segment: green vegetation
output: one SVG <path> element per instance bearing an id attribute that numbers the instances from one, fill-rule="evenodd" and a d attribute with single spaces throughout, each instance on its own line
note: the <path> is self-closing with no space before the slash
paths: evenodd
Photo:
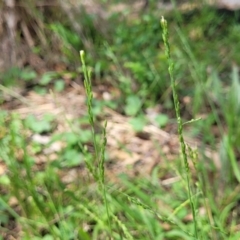
<path id="1" fill-rule="evenodd" d="M 18 80 L 23 87 L 44 95 L 50 91 L 66 94 L 73 89 L 76 77 L 84 80 L 77 83 L 84 85 L 87 98 L 85 104 L 85 114 L 79 118 L 69 119 L 67 114 L 58 119 L 53 114 L 44 114 L 40 117 L 33 114 L 23 116 L 13 111 L 0 110 L 0 239 L 10 239 L 11 235 L 18 239 L 82 239 L 120 239 L 168 239 L 217 239 L 240 240 L 240 213 L 239 209 L 240 171 L 239 165 L 240 147 L 240 85 L 239 72 L 240 56 L 238 52 L 240 37 L 239 11 L 231 12 L 211 8 L 207 6 L 182 12 L 177 8 L 167 13 L 164 19 L 155 9 L 155 1 L 150 1 L 149 8 L 132 17 L 130 9 L 110 15 L 108 20 L 112 25 L 99 30 L 94 24 L 94 16 L 84 13 L 79 17 L 84 19 L 85 28 L 80 38 L 70 21 L 59 22 L 60 16 L 55 13 L 50 21 L 44 22 L 44 14 L 39 11 L 42 22 L 52 34 L 50 39 L 58 38 L 61 61 L 64 65 L 63 70 L 49 68 L 42 73 L 30 66 L 22 69 L 14 67 L 2 74 L 0 89 L 1 105 L 16 99 L 24 104 L 31 106 L 29 101 L 15 90 Z M 120 173 L 111 168 L 110 149 L 107 144 L 108 135 L 106 114 L 102 114 L 106 106 L 125 117 L 138 136 L 144 133 L 143 128 L 153 122 L 158 128 L 178 136 L 180 148 L 180 154 L 165 154 L 164 147 L 156 141 L 146 137 L 147 141 L 152 141 L 161 158 L 152 168 L 149 174 L 144 168 L 145 174 L 129 174 L 128 167 L 134 172 L 135 165 L 128 166 Z M 102 86 L 106 87 L 112 95 L 110 99 L 99 98 L 96 93 Z M 41 41 L 35 51 L 45 56 L 47 47 Z M 148 110 L 160 105 L 160 110 L 155 110 L 154 120 L 148 119 Z M 188 142 L 189 139 L 198 139 L 198 149 Z M 169 149 L 174 143 L 174 136 L 170 140 Z M 124 144 L 118 142 L 118 147 L 124 149 Z M 40 16 L 33 11 L 31 17 Z M 146 161 L 149 153 L 144 156 Z M 45 30 L 39 27 L 39 32 Z M 49 49 L 53 46 L 49 43 Z M 212 154 L 208 154 L 210 148 Z"/>

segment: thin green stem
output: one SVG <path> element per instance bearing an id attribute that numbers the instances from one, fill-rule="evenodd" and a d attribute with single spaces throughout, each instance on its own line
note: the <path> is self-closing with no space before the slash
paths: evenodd
<path id="1" fill-rule="evenodd" d="M 83 71 L 84 77 L 84 86 L 86 91 L 87 97 L 88 116 L 90 125 L 91 125 L 91 129 L 93 140 L 94 147 L 95 151 L 95 158 L 98 163 L 99 161 L 99 151 L 96 136 L 94 126 L 94 115 L 92 109 L 92 103 L 93 97 L 91 79 L 91 74 L 90 70 L 88 70 L 86 65 L 85 62 L 85 56 L 84 51 L 80 51 L 80 56 L 82 64 Z M 97 177 L 96 173 L 93 173 L 95 178 Z M 96 178 L 95 180 L 97 180 Z M 90 165 L 89 166 L 90 168 Z"/>
<path id="2" fill-rule="evenodd" d="M 96 134 L 94 126 L 95 125 L 93 112 L 92 109 L 92 102 L 93 96 L 90 71 L 86 67 L 84 55 L 84 51 L 80 51 L 80 56 L 82 64 L 84 76 L 84 84 L 86 91 L 87 97 L 88 113 L 89 121 L 91 126 L 93 141 L 94 142 L 95 156 L 97 161 L 98 169 L 94 169 L 88 161 L 87 165 L 91 173 L 94 173 L 94 177 L 96 181 L 98 181 L 100 191 L 105 205 L 108 221 L 108 223 L 111 235 L 112 235 L 112 229 L 111 225 L 109 209 L 109 205 L 107 199 L 107 193 L 105 185 L 105 169 L 104 165 L 105 161 L 105 151 L 107 142 L 106 131 L 107 123 L 106 121 L 103 128 L 102 141 L 102 142 L 97 141 Z"/>
<path id="3" fill-rule="evenodd" d="M 195 234 L 195 238 L 198 238 L 198 234 L 197 223 L 195 207 L 193 201 L 193 195 L 191 190 L 190 181 L 190 177 L 189 166 L 186 148 L 186 144 L 184 140 L 183 133 L 183 124 L 180 112 L 180 105 L 179 101 L 176 87 L 176 83 L 173 72 L 174 68 L 174 63 L 171 57 L 170 48 L 168 37 L 168 30 L 167 21 L 162 16 L 161 23 L 163 31 L 162 36 L 165 48 L 165 52 L 168 62 L 168 70 L 171 82 L 171 86 L 173 94 L 173 98 L 174 102 L 175 110 L 176 115 L 178 124 L 178 131 L 179 139 L 181 146 L 181 151 L 185 168 L 187 186 L 188 196 L 190 203 L 193 217 Z"/>
<path id="4" fill-rule="evenodd" d="M 107 126 L 107 122 L 106 120 L 103 129 L 103 140 L 101 148 L 100 160 L 99 165 L 99 174 L 100 184 L 102 189 L 103 197 L 107 214 L 108 218 L 108 222 L 111 232 L 111 225 L 110 218 L 109 207 L 107 199 L 107 193 L 105 183 L 105 169 L 104 165 L 105 161 L 105 152 L 107 141 L 106 130 Z"/>

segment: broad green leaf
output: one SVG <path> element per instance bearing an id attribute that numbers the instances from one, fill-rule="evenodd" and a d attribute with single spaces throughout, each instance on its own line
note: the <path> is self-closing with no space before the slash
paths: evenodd
<path id="1" fill-rule="evenodd" d="M 160 128 L 166 126 L 167 122 L 168 124 L 169 119 L 167 115 L 165 114 L 160 114 L 156 116 L 155 121 L 158 125 Z"/>
<path id="2" fill-rule="evenodd" d="M 146 119 L 142 116 L 138 116 L 140 117 L 137 117 L 130 119 L 130 123 L 135 131 L 138 132 L 142 131 L 146 123 Z"/>
<path id="3" fill-rule="evenodd" d="M 142 103 L 139 97 L 137 96 L 132 95 L 132 96 L 127 97 L 125 109 L 125 113 L 130 116 L 135 116 L 139 111 L 142 105 Z"/>

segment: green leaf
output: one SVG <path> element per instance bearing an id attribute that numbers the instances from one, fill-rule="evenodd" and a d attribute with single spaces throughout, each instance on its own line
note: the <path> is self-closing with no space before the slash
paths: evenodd
<path id="1" fill-rule="evenodd" d="M 17 79 L 18 81 L 19 76 L 21 76 L 21 74 L 22 70 L 16 67 L 11 67 L 11 68 L 1 74 L 1 84 L 3 84 L 5 86 L 11 86 L 16 85 Z"/>
<path id="2" fill-rule="evenodd" d="M 160 114 L 156 116 L 155 121 L 158 125 L 160 128 L 166 126 L 167 122 L 168 124 L 169 119 L 167 115 L 165 114 Z"/>
<path id="3" fill-rule="evenodd" d="M 62 136 L 63 138 L 67 143 L 69 145 L 74 145 L 78 143 L 79 139 L 79 137 L 77 136 L 78 135 L 72 132 L 66 132 L 65 134 L 64 132 Z"/>
<path id="4" fill-rule="evenodd" d="M 20 76 L 20 78 L 26 81 L 30 81 L 36 78 L 37 76 L 36 72 L 34 70 L 28 69 L 23 69 L 25 70 L 21 71 Z"/>
<path id="5" fill-rule="evenodd" d="M 55 118 L 55 116 L 54 115 L 50 113 L 45 113 L 47 114 L 44 114 L 43 118 L 45 121 L 52 122 Z"/>
<path id="6" fill-rule="evenodd" d="M 44 86 L 49 84 L 55 77 L 56 79 L 57 73 L 55 72 L 47 72 L 43 74 L 39 82 L 40 85 L 44 85 Z"/>
<path id="7" fill-rule="evenodd" d="M 130 119 L 130 123 L 135 131 L 137 132 L 141 132 L 146 124 L 146 120 L 144 116 L 141 116 L 137 117 Z"/>
<path id="8" fill-rule="evenodd" d="M 40 95 L 45 95 L 47 92 L 46 88 L 37 86 L 35 88 L 34 86 L 34 91 Z"/>
<path id="9" fill-rule="evenodd" d="M 48 234 L 46 235 L 41 239 L 46 240 L 54 240 L 54 237 Z"/>
<path id="10" fill-rule="evenodd" d="M 91 140 L 92 136 L 92 132 L 89 130 L 81 130 L 79 137 L 79 139 L 82 143 L 86 143 Z"/>
<path id="11" fill-rule="evenodd" d="M 58 79 L 60 80 L 56 80 L 54 83 L 54 87 L 55 91 L 60 92 L 62 92 L 63 91 L 65 87 L 65 83 L 64 80 Z"/>
<path id="12" fill-rule="evenodd" d="M 125 113 L 130 116 L 135 116 L 139 111 L 142 105 L 142 103 L 139 97 L 137 96 L 132 95 L 132 96 L 127 97 L 125 109 Z"/>
<path id="13" fill-rule="evenodd" d="M 33 132 L 38 133 L 48 132 L 52 130 L 52 128 L 51 121 L 45 119 L 41 120 L 37 120 L 35 116 L 31 115 L 29 115 L 25 120 L 26 127 L 27 127 L 33 131 Z"/>
<path id="14" fill-rule="evenodd" d="M 1 175 L 0 178 L 0 183 L 2 186 L 5 185 L 10 185 L 11 181 L 10 183 L 10 180 L 8 176 L 4 174 L 5 175 Z"/>
<path id="15" fill-rule="evenodd" d="M 84 230 L 80 229 L 78 231 L 78 235 L 79 239 L 86 240 L 90 240 L 91 238 L 90 237 Z"/>
<path id="16" fill-rule="evenodd" d="M 78 165 L 83 162 L 83 158 L 81 153 L 78 151 L 74 149 L 69 149 L 66 151 L 65 152 L 63 156 L 64 160 L 63 164 L 62 162 L 63 167 L 73 167 Z"/>

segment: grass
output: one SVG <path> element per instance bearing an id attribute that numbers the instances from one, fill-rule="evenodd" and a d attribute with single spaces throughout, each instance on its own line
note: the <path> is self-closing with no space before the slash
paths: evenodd
<path id="1" fill-rule="evenodd" d="M 226 19 L 225 12 L 217 19 L 217 12 L 204 9 L 202 13 L 197 11 L 195 16 L 181 16 L 176 27 L 175 18 L 168 20 L 169 30 L 165 19 L 161 20 L 163 31 L 160 26 L 158 16 L 146 13 L 141 20 L 116 25 L 116 31 L 110 43 L 104 43 L 100 58 L 93 68 L 93 75 L 85 62 L 84 51 L 80 52 L 81 66 L 87 98 L 87 108 L 91 139 L 87 130 L 78 125 L 75 130 L 75 122 L 70 123 L 70 132 L 54 138 L 65 141 L 65 147 L 53 161 L 47 154 L 43 169 L 37 163 L 37 153 L 42 152 L 45 148 L 29 140 L 34 131 L 40 134 L 46 132 L 51 133 L 54 120 L 48 118 L 38 121 L 30 117 L 24 121 L 18 115 L 0 111 L 0 158 L 7 167 L 7 172 L 0 177 L 0 230 L 2 239 L 8 239 L 10 235 L 23 239 L 172 239 L 239 239 L 239 187 L 240 175 L 238 163 L 239 151 L 239 92 L 240 88 L 238 67 L 220 59 L 216 52 L 221 50 L 230 53 L 229 57 L 238 62 L 239 58 L 229 46 L 238 39 L 236 32 L 239 24 L 232 18 Z M 105 66 L 104 70 L 114 79 L 113 85 L 118 86 L 126 100 L 117 98 L 119 112 L 128 114 L 134 118 L 143 117 L 145 109 L 155 104 L 157 100 L 163 107 L 163 112 L 175 120 L 170 124 L 178 125 L 179 142 L 181 146 L 181 152 L 174 161 L 169 161 L 166 155 L 161 163 L 153 169 L 151 175 L 131 177 L 124 173 L 118 176 L 119 182 L 115 183 L 106 177 L 107 152 L 106 146 L 107 142 L 106 121 L 99 129 L 98 118 L 95 113 L 91 78 L 97 76 L 96 66 Z M 195 136 L 202 132 L 201 145 L 198 151 L 190 147 L 184 137 L 186 134 Z M 79 170 L 76 177 L 68 183 L 63 181 L 62 172 L 66 172 L 73 167 Z M 206 145 L 214 148 L 221 162 L 217 167 L 212 158 L 205 154 Z M 222 43 L 213 40 L 222 34 L 226 33 Z M 165 179 L 173 179 L 173 183 L 163 184 Z M 138 108 L 136 112 L 132 102 L 137 102 Z M 106 65 L 106 59 L 110 59 L 112 64 Z M 187 96 L 190 100 L 190 104 L 183 100 Z M 133 29 L 139 37 L 130 33 Z M 124 24 L 129 24 L 129 29 L 124 28 Z M 200 115 L 203 120 L 196 121 Z M 223 32 L 217 30 L 220 25 Z M 85 133 L 87 140 L 82 140 Z M 210 58 L 218 60 L 213 63 Z M 205 72 L 208 66 L 210 73 Z M 86 169 L 81 171 L 85 163 Z M 168 80 L 170 75 L 171 87 Z M 186 23 L 190 17 L 190 24 Z M 157 146 L 161 152 L 161 146 Z"/>
<path id="2" fill-rule="evenodd" d="M 178 124 L 178 129 L 179 139 L 181 146 L 181 155 L 182 153 L 184 163 L 187 187 L 189 201 L 190 201 L 192 211 L 194 226 L 194 235 L 197 240 L 198 238 L 198 229 L 196 215 L 196 211 L 193 200 L 192 191 L 190 185 L 190 175 L 188 158 L 186 148 L 186 144 L 184 140 L 183 133 L 183 124 L 181 115 L 180 110 L 180 105 L 178 97 L 178 95 L 176 87 L 176 82 L 175 80 L 173 70 L 174 72 L 174 65 L 173 61 L 171 57 L 169 42 L 168 37 L 168 29 L 167 22 L 162 16 L 161 23 L 163 30 L 163 35 L 162 33 L 163 40 L 165 47 L 165 51 L 168 61 L 168 69 L 171 81 L 171 86 L 173 94 L 174 105 Z"/>

